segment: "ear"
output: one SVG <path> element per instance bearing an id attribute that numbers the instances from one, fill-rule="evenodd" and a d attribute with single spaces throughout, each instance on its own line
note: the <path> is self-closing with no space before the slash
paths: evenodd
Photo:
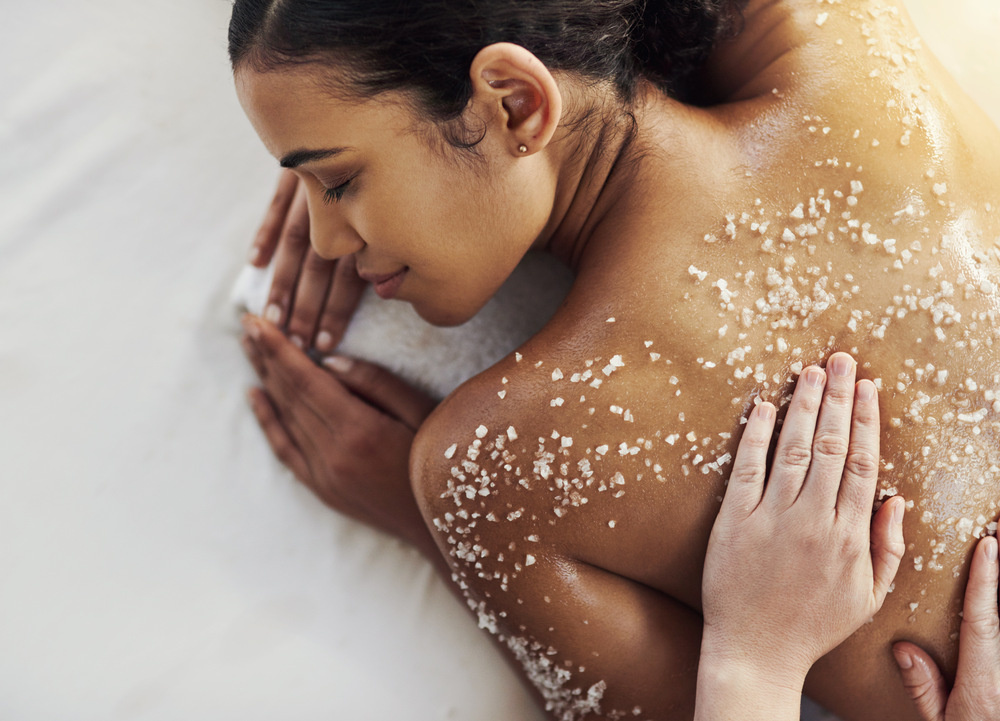
<path id="1" fill-rule="evenodd" d="M 523 47 L 510 43 L 496 43 L 479 50 L 471 65 L 470 72 L 473 87 L 472 106 L 484 118 L 495 118 L 499 132 L 512 155 L 521 157 L 540 151 L 550 142 L 561 118 L 562 100 L 558 86 L 549 70 L 537 57 Z"/>

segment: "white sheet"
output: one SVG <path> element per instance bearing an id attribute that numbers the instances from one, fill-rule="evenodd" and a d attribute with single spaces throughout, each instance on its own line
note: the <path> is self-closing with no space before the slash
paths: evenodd
<path id="1" fill-rule="evenodd" d="M 325 510 L 273 460 L 242 398 L 252 378 L 235 341 L 238 331 L 226 297 L 275 182 L 275 171 L 235 102 L 225 54 L 226 0 L 50 0 L 4 4 L 0 14 L 0 474 L 0 718 L 18 721 L 293 719 L 524 720 L 541 718 L 513 675 L 415 552 Z M 943 58 L 995 116 L 1000 117 L 994 47 L 1000 16 L 995 0 L 943 4 L 920 0 L 914 12 Z"/>

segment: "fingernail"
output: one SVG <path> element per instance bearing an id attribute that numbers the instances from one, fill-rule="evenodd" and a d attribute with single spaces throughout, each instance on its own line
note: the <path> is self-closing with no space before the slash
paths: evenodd
<path id="1" fill-rule="evenodd" d="M 756 407 L 756 410 L 760 419 L 767 421 L 769 421 L 773 419 L 775 415 L 775 410 L 773 405 L 769 403 L 762 403 Z"/>
<path id="2" fill-rule="evenodd" d="M 805 377 L 806 383 L 813 388 L 821 388 L 825 379 L 825 374 L 818 368 L 812 367 L 806 370 Z"/>
<path id="3" fill-rule="evenodd" d="M 337 355 L 333 355 L 323 359 L 323 365 L 327 368 L 338 373 L 346 373 L 350 371 L 353 366 L 353 361 L 346 357 Z"/>
<path id="4" fill-rule="evenodd" d="M 316 345 L 317 349 L 325 351 L 331 349 L 333 345 L 333 339 L 332 334 L 325 330 L 321 330 L 317 336 L 316 341 Z"/>
<path id="5" fill-rule="evenodd" d="M 905 503 L 898 501 L 894 503 L 893 514 L 892 520 L 894 524 L 901 525 L 903 521 L 905 509 Z"/>
<path id="6" fill-rule="evenodd" d="M 843 354 L 836 354 L 831 361 L 830 365 L 830 369 L 835 376 L 841 377 L 845 377 L 849 375 L 853 366 L 853 361 L 850 356 Z"/>
<path id="7" fill-rule="evenodd" d="M 899 667 L 903 670 L 910 670 L 913 666 L 913 659 L 911 655 L 903 650 L 899 649 L 893 649 L 894 656 Z"/>
<path id="8" fill-rule="evenodd" d="M 994 538 L 987 538 L 984 544 L 985 546 L 985 553 L 988 560 L 992 562 L 996 562 L 998 555 L 998 541 Z"/>
<path id="9" fill-rule="evenodd" d="M 248 256 L 248 262 L 251 264 L 256 264 L 260 256 L 260 249 L 257 247 L 253 247 L 250 252 Z"/>
<path id="10" fill-rule="evenodd" d="M 298 349 L 302 350 L 304 348 L 305 344 L 303 340 L 300 336 L 296 335 L 291 335 L 289 339 L 293 345 L 295 345 Z"/>
<path id="11" fill-rule="evenodd" d="M 276 326 L 280 321 L 282 316 L 282 310 L 277 304 L 271 303 L 266 307 L 263 318 Z"/>
<path id="12" fill-rule="evenodd" d="M 872 400 L 875 398 L 876 388 L 873 382 L 867 381 L 863 381 L 858 384 L 857 391 L 857 395 L 859 400 L 867 402 Z"/>
<path id="13" fill-rule="evenodd" d="M 255 319 L 249 315 L 244 315 L 241 319 L 241 323 L 248 334 L 255 342 L 260 339 L 260 330 Z"/>

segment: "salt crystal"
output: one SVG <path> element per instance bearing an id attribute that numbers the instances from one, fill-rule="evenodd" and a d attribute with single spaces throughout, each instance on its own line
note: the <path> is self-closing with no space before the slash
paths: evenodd
<path id="1" fill-rule="evenodd" d="M 553 381 L 561 380 L 564 376 L 560 368 L 553 369 L 552 376 L 551 376 Z"/>
<path id="2" fill-rule="evenodd" d="M 510 441 L 514 441 L 518 438 L 518 434 L 513 426 L 509 426 L 506 432 L 507 436 Z"/>
<path id="3" fill-rule="evenodd" d="M 616 318 L 614 317 L 610 317 L 606 319 L 606 323 L 612 323 L 616 322 Z"/>
<path id="4" fill-rule="evenodd" d="M 457 449 L 457 442 L 448 447 L 443 455 L 447 459 L 453 458 Z"/>
<path id="5" fill-rule="evenodd" d="M 817 26 L 822 27 L 825 23 L 829 17 L 829 13 L 823 12 L 818 14 L 815 21 Z"/>
<path id="6" fill-rule="evenodd" d="M 531 554 L 526 554 L 525 566 L 529 566 L 533 565 L 536 561 L 536 558 Z"/>
<path id="7" fill-rule="evenodd" d="M 487 427 L 481 424 L 476 430 L 476 436 L 481 439 L 485 437 L 488 433 Z"/>

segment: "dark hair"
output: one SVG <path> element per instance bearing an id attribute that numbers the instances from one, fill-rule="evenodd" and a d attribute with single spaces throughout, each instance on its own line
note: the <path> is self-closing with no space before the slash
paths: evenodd
<path id="1" fill-rule="evenodd" d="M 646 77 L 667 92 L 676 92 L 686 78 L 701 65 L 716 42 L 738 30 L 746 0 L 235 0 L 229 30 L 229 51 L 234 70 L 245 64 L 261 72 L 293 64 L 336 62 L 351 90 L 367 97 L 389 90 L 413 91 L 425 109 L 442 121 L 458 117 L 471 95 L 470 64 L 481 47 L 505 40 L 526 47 L 551 69 L 574 71 L 593 81 L 611 81 L 625 102 L 632 100 L 639 78 Z"/>

